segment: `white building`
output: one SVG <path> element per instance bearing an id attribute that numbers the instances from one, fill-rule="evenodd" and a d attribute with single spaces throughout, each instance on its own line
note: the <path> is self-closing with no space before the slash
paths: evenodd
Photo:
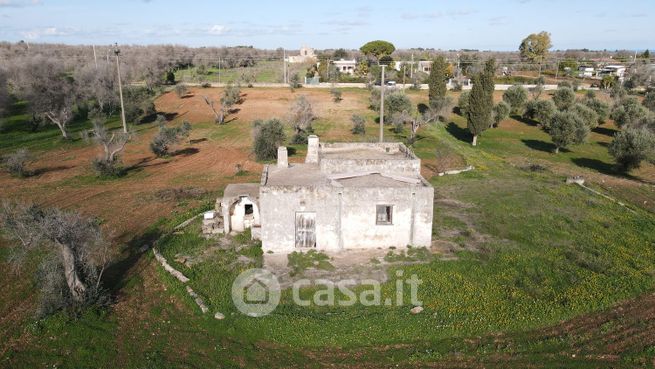
<path id="1" fill-rule="evenodd" d="M 607 65 L 600 69 L 598 73 L 598 77 L 602 78 L 604 76 L 608 75 L 618 77 L 619 79 L 623 79 L 625 75 L 626 67 L 622 65 Z"/>
<path id="2" fill-rule="evenodd" d="M 237 184 L 227 186 L 221 205 L 224 218 L 231 220 L 225 224 L 226 232 L 251 227 L 254 237 L 261 238 L 263 251 L 284 253 L 314 249 L 330 251 L 367 248 L 419 246 L 429 247 L 431 242 L 433 215 L 434 189 L 420 174 L 420 160 L 403 143 L 319 143 L 318 136 L 310 136 L 305 163 L 288 164 L 286 147 L 279 147 L 277 164 L 264 167 L 260 184 Z"/>
<path id="3" fill-rule="evenodd" d="M 593 67 L 585 66 L 580 66 L 578 69 L 578 76 L 581 77 L 593 77 L 595 70 Z"/>
<path id="4" fill-rule="evenodd" d="M 355 59 L 349 60 L 343 59 L 338 60 L 332 61 L 332 63 L 337 69 L 340 73 L 352 75 L 354 74 L 357 66 L 357 63 Z"/>
<path id="5" fill-rule="evenodd" d="M 293 56 L 289 56 L 286 58 L 287 62 L 292 63 L 304 63 L 315 62 L 316 58 L 315 52 L 313 48 L 310 48 L 306 46 L 300 47 L 299 55 Z"/>

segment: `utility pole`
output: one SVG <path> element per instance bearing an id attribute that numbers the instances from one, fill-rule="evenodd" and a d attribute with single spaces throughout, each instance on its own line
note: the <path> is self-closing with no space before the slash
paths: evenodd
<path id="1" fill-rule="evenodd" d="M 410 74 L 410 79 L 414 80 L 413 79 L 413 71 L 414 67 L 413 69 L 414 63 L 414 55 L 412 52 L 411 57 Z"/>
<path id="2" fill-rule="evenodd" d="M 121 78 L 119 58 L 120 50 L 118 49 L 117 42 L 115 45 L 114 51 L 116 58 L 117 71 L 118 79 L 119 94 L 121 107 L 121 115 L 124 133 L 128 133 L 127 128 L 124 107 L 122 89 Z"/>
<path id="3" fill-rule="evenodd" d="M 95 45 L 92 45 L 93 50 L 93 54 L 94 58 L 95 67 L 96 71 L 98 69 L 97 58 Z"/>
<path id="4" fill-rule="evenodd" d="M 382 69 L 381 76 L 381 87 L 380 85 L 381 91 L 380 113 L 380 121 L 379 138 L 380 144 L 384 142 L 383 134 L 384 116 L 384 99 L 385 83 L 384 79 L 385 75 L 385 69 L 386 65 L 381 65 Z"/>
<path id="5" fill-rule="evenodd" d="M 287 50 L 283 49 L 283 83 L 287 84 L 287 79 L 286 62 L 286 51 Z"/>
<path id="6" fill-rule="evenodd" d="M 220 76 L 221 69 L 221 59 L 219 56 L 218 61 L 218 82 L 219 86 L 221 82 L 221 74 Z"/>

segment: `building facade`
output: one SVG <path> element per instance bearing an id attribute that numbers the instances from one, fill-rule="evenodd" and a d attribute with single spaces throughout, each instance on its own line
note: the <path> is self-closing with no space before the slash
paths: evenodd
<path id="1" fill-rule="evenodd" d="M 229 185 L 221 202 L 223 218 L 231 220 L 224 225 L 226 233 L 248 227 L 252 229 L 253 237 L 260 238 L 264 252 L 286 253 L 313 249 L 331 251 L 350 249 L 420 246 L 431 246 L 434 189 L 420 174 L 420 160 L 404 144 L 397 143 L 319 143 L 318 137 L 310 135 L 306 163 L 288 164 L 286 148 L 278 148 L 278 163 L 264 168 L 260 185 Z M 249 222 L 243 223 L 244 216 L 249 216 Z M 257 194 L 252 186 L 258 186 Z"/>

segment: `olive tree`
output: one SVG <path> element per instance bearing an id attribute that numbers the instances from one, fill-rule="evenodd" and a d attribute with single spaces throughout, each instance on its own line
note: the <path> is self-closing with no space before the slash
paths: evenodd
<path id="1" fill-rule="evenodd" d="M 6 71 L 0 67 L 0 117 L 2 117 L 9 103 L 8 80 Z"/>
<path id="2" fill-rule="evenodd" d="M 266 120 L 268 121 L 256 120 L 253 124 L 253 151 L 258 161 L 275 159 L 277 154 L 277 148 L 282 145 L 285 139 L 284 127 L 281 121 L 277 119 Z"/>
<path id="3" fill-rule="evenodd" d="M 636 97 L 626 97 L 615 104 L 612 109 L 610 117 L 614 120 L 619 127 L 635 126 L 649 115 L 649 111 L 642 105 Z"/>
<path id="4" fill-rule="evenodd" d="M 584 122 L 589 128 L 589 129 L 593 129 L 597 127 L 599 123 L 598 122 L 599 118 L 597 113 L 592 109 L 585 105 L 580 103 L 575 103 L 569 110 L 574 113 L 581 118 Z"/>
<path id="5" fill-rule="evenodd" d="M 192 128 L 188 121 L 184 121 L 182 125 L 178 127 L 167 127 L 164 119 L 160 119 L 159 130 L 157 134 L 153 138 L 150 144 L 151 151 L 158 157 L 163 157 L 170 154 L 170 147 L 180 142 L 183 138 L 188 137 Z"/>
<path id="6" fill-rule="evenodd" d="M 32 173 L 28 168 L 29 163 L 34 159 L 28 149 L 22 148 L 14 152 L 6 155 L 3 159 L 3 163 L 6 169 L 11 175 L 22 178 L 30 176 Z"/>
<path id="7" fill-rule="evenodd" d="M 609 105 L 594 96 L 588 96 L 583 100 L 583 104 L 590 108 L 597 114 L 598 120 L 598 124 L 603 124 L 608 119 L 609 115 L 610 109 Z"/>
<path id="8" fill-rule="evenodd" d="M 365 133 L 365 119 L 362 115 L 353 114 L 351 118 L 352 126 L 351 132 L 354 134 L 364 135 Z"/>
<path id="9" fill-rule="evenodd" d="M 27 101 L 30 110 L 35 114 L 43 117 L 59 128 L 64 139 L 69 139 L 67 125 L 72 119 L 77 99 L 77 95 L 74 82 L 62 65 L 44 57 L 29 57 L 22 61 L 17 67 L 13 83 L 15 90 L 19 96 Z"/>
<path id="10" fill-rule="evenodd" d="M 74 211 L 67 211 L 56 208 L 44 208 L 30 204 L 4 202 L 0 208 L 0 224 L 4 237 L 14 241 L 10 259 L 17 268 L 27 263 L 27 254 L 34 255 L 39 262 L 40 278 L 36 279 L 41 291 L 41 305 L 39 310 L 41 316 L 66 308 L 80 308 L 91 305 L 107 303 L 108 298 L 102 286 L 102 277 L 112 255 L 109 243 L 104 240 L 98 221 L 84 216 Z"/>
<path id="11" fill-rule="evenodd" d="M 558 110 L 566 110 L 573 106 L 575 102 L 575 95 L 574 91 L 570 88 L 566 87 L 559 87 L 554 93 L 552 99 L 556 106 Z"/>
<path id="12" fill-rule="evenodd" d="M 655 112 L 655 90 L 651 90 L 646 93 L 643 102 L 642 100 L 642 105 L 648 109 L 652 112 Z"/>
<path id="13" fill-rule="evenodd" d="M 568 112 L 556 112 L 551 120 L 549 132 L 552 140 L 556 147 L 555 149 L 555 153 L 559 153 L 560 149 L 585 142 L 589 133 L 589 128 L 581 118 L 576 113 L 566 111 Z"/>
<path id="14" fill-rule="evenodd" d="M 300 144 L 301 143 L 307 143 L 307 136 L 313 132 L 312 122 L 316 117 L 313 111 L 312 105 L 304 95 L 299 95 L 289 109 L 288 116 L 288 121 L 294 131 L 294 135 L 292 139 L 292 142 Z"/>
<path id="15" fill-rule="evenodd" d="M 626 172 L 640 167 L 641 163 L 647 160 L 651 162 L 655 162 L 655 134 L 644 128 L 637 129 L 628 127 L 624 130 L 617 133 L 608 148 L 609 153 L 614 157 L 619 170 Z"/>
<path id="16" fill-rule="evenodd" d="M 503 94 L 502 98 L 505 103 L 509 104 L 511 109 L 511 113 L 519 115 L 522 114 L 524 108 L 528 98 L 528 94 L 526 90 L 523 86 L 519 85 L 514 85 L 507 89 Z"/>
<path id="17" fill-rule="evenodd" d="M 529 119 L 538 121 L 542 128 L 548 130 L 550 126 L 550 122 L 553 116 L 557 110 L 555 104 L 550 100 L 532 100 L 527 103 L 525 111 L 523 117 Z"/>
<path id="18" fill-rule="evenodd" d="M 92 165 L 99 176 L 120 176 L 123 172 L 121 165 L 120 154 L 124 149 L 126 145 L 133 135 L 129 132 L 126 133 L 121 130 L 117 130 L 109 131 L 106 127 L 106 121 L 103 117 L 97 116 L 92 119 L 93 123 L 93 129 L 89 130 L 86 135 L 92 137 L 93 141 L 97 143 L 102 149 L 101 155 L 93 160 Z"/>
<path id="19" fill-rule="evenodd" d="M 494 127 L 498 127 L 501 121 L 509 117 L 509 116 L 511 109 L 510 105 L 503 101 L 501 101 L 495 105 L 493 109 L 493 119 L 494 123 L 493 125 Z"/>

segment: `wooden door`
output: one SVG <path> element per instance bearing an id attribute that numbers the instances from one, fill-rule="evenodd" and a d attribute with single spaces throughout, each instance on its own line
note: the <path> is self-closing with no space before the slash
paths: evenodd
<path id="1" fill-rule="evenodd" d="M 298 248 L 312 248 L 316 246 L 315 220 L 316 216 L 316 212 L 296 212 L 295 227 L 296 231 L 295 236 L 295 246 Z"/>

